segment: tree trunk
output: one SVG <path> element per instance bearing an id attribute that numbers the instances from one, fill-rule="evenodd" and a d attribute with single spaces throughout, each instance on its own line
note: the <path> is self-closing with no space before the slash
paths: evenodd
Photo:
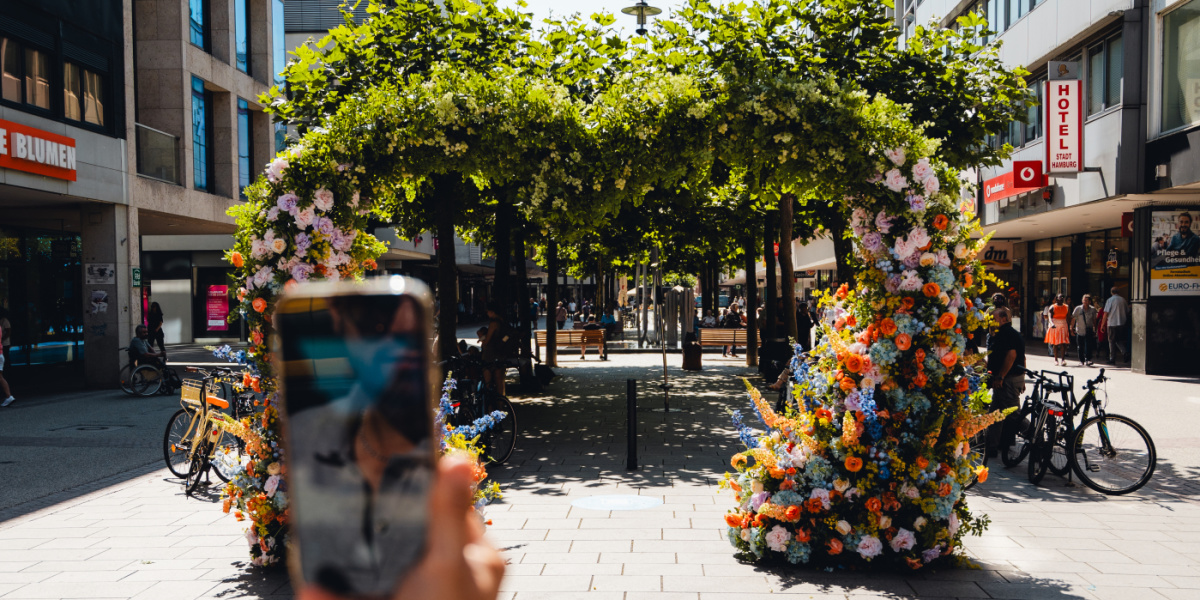
<path id="1" fill-rule="evenodd" d="M 835 254 L 837 284 L 845 283 L 850 284 L 854 282 L 854 273 L 849 263 L 849 258 L 853 253 L 853 245 L 850 239 L 841 234 L 849 228 L 847 220 L 839 210 L 835 215 L 830 216 L 827 226 L 833 239 Z"/>
<path id="2" fill-rule="evenodd" d="M 758 327 L 757 310 L 756 263 L 754 237 L 751 235 L 746 238 L 744 245 L 744 267 L 746 271 L 746 281 L 744 285 L 746 301 L 747 335 L 746 365 L 752 367 L 758 365 L 757 346 L 761 343 L 757 340 L 759 332 Z"/>
<path id="3" fill-rule="evenodd" d="M 648 308 L 651 296 L 650 287 L 648 279 L 649 273 L 649 263 L 643 263 L 641 268 L 642 270 L 642 299 L 640 307 L 641 313 L 642 336 L 639 340 L 639 348 L 643 347 L 649 340 L 648 326 L 649 322 Z"/>
<path id="4" fill-rule="evenodd" d="M 525 240 L 527 223 L 521 222 L 515 230 L 516 243 L 515 256 L 517 263 L 517 285 L 515 289 L 521 291 L 516 296 L 516 303 L 520 326 L 518 335 L 521 341 L 521 346 L 519 366 L 520 378 L 523 388 L 531 387 L 536 390 L 536 380 L 533 376 L 533 367 L 531 345 L 530 296 L 529 290 Z"/>
<path id="5" fill-rule="evenodd" d="M 774 245 L 777 233 L 775 213 L 769 211 L 764 218 L 764 249 L 765 271 L 764 308 L 763 339 L 764 343 L 776 339 L 776 300 L 778 293 L 776 282 L 776 258 L 774 252 Z"/>
<path id="6" fill-rule="evenodd" d="M 780 203 L 781 207 L 780 218 L 781 222 L 780 233 L 780 265 L 782 281 L 781 286 L 784 303 L 784 320 L 786 324 L 786 334 L 790 339 L 797 340 L 798 336 L 796 313 L 794 275 L 791 248 L 793 225 L 793 209 L 794 197 L 790 194 L 783 194 Z"/>
<path id="7" fill-rule="evenodd" d="M 557 243 L 552 237 L 547 243 L 547 267 L 550 277 L 547 291 L 546 322 L 546 364 L 550 367 L 557 367 L 556 336 L 557 327 L 556 318 L 557 305 L 559 301 L 558 270 L 558 250 Z"/>
<path id="8" fill-rule="evenodd" d="M 455 236 L 453 203 L 448 202 L 438 202 L 435 215 L 437 248 L 439 319 L 438 324 L 439 353 L 444 361 L 458 353 L 457 346 L 457 270 L 455 254 Z M 447 185 L 438 189 L 436 193 L 441 194 L 451 193 L 452 187 Z"/>
<path id="9" fill-rule="evenodd" d="M 498 305 L 500 314 L 506 323 L 513 323 L 515 315 L 512 315 L 511 238 L 513 226 L 509 207 L 501 204 L 496 211 L 494 239 L 496 258 L 493 285 L 493 294 L 494 302 Z"/>

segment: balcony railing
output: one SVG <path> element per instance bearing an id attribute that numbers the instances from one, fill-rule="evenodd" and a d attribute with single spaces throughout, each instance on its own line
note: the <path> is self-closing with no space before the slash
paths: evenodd
<path id="1" fill-rule="evenodd" d="M 137 173 L 142 176 L 174 184 L 180 185 L 180 141 L 179 137 L 136 123 L 137 165 Z"/>

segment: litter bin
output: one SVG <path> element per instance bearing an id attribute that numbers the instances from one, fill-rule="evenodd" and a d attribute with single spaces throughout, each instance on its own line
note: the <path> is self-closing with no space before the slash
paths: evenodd
<path id="1" fill-rule="evenodd" d="M 702 370 L 702 348 L 696 339 L 695 333 L 690 332 L 685 335 L 683 346 L 683 370 L 698 371 Z"/>

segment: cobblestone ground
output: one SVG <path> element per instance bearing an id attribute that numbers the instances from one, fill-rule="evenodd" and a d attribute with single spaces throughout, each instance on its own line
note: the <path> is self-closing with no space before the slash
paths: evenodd
<path id="1" fill-rule="evenodd" d="M 1127 497 L 1105 497 L 1050 475 L 1039 488 L 1025 482 L 1023 466 L 1010 471 L 996 464 L 989 481 L 969 493 L 972 509 L 990 515 L 993 524 L 984 536 L 967 540 L 966 549 L 976 567 L 927 572 L 874 574 L 767 568 L 738 563 L 723 536 L 721 516 L 732 499 L 715 487 L 738 443 L 725 411 L 747 406 L 738 375 L 752 373 L 744 366 L 706 354 L 706 371 L 688 374 L 672 367 L 670 404 L 683 412 L 651 412 L 663 405 L 661 358 L 655 355 L 615 355 L 607 362 L 566 357 L 546 396 L 515 401 L 522 436 L 509 464 L 492 472 L 505 489 L 505 499 L 487 509 L 493 524 L 488 534 L 510 563 L 500 597 L 506 600 L 584 597 L 593 600 L 764 598 L 782 594 L 805 598 L 915 597 L 930 598 L 1200 598 L 1200 507 L 1195 475 L 1197 442 L 1191 427 L 1200 412 L 1200 384 L 1114 372 L 1110 410 L 1134 416 L 1154 434 L 1161 455 L 1154 484 Z M 241 524 L 220 512 L 216 498 L 187 499 L 165 470 L 91 485 L 97 490 L 0 523 L 0 598 L 185 598 L 290 597 L 291 590 L 282 571 L 248 570 Z M 580 497 L 619 493 L 651 497 L 663 503 L 645 510 L 599 511 L 572 506 Z M 626 379 L 639 379 L 638 450 L 640 470 L 626 471 Z M 1050 367 L 1050 360 L 1033 358 L 1033 366 Z"/>

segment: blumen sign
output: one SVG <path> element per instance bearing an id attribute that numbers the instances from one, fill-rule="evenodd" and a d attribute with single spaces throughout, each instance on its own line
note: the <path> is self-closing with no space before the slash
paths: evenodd
<path id="1" fill-rule="evenodd" d="M 7 168 L 76 182 L 76 151 L 74 139 L 6 120 L 0 120 L 0 168 Z"/>
<path id="2" fill-rule="evenodd" d="M 206 318 L 208 331 L 228 331 L 228 326 L 229 303 L 228 300 L 228 286 L 224 285 L 213 285 L 208 287 L 206 302 Z"/>
<path id="3" fill-rule="evenodd" d="M 1082 88 L 1081 79 L 1049 81 L 1046 84 L 1046 161 L 1047 173 L 1059 173 L 1078 172 L 1083 170 L 1083 152 L 1082 137 L 1083 133 Z"/>

